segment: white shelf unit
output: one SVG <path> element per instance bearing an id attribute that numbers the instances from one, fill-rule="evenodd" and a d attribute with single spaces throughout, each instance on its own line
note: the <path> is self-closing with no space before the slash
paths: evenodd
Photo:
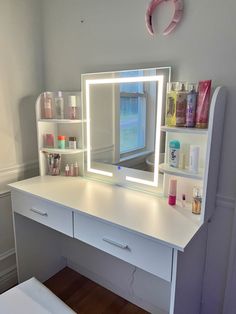
<path id="1" fill-rule="evenodd" d="M 217 87 L 214 92 L 211 102 L 209 117 L 208 129 L 189 128 L 181 127 L 174 127 L 162 126 L 161 131 L 166 133 L 165 146 L 165 162 L 159 165 L 159 171 L 164 174 L 163 185 L 163 191 L 164 197 L 168 197 L 168 192 L 169 182 L 171 178 L 177 178 L 177 200 L 179 200 L 180 206 L 176 206 L 177 210 L 181 211 L 191 217 L 192 213 L 191 214 L 192 191 L 195 186 L 201 187 L 203 192 L 202 199 L 202 209 L 199 218 L 202 223 L 207 220 L 212 216 L 214 210 L 214 206 L 217 184 L 217 176 L 221 151 L 220 152 L 222 138 L 224 114 L 226 98 L 226 90 L 222 87 Z M 172 140 L 178 140 L 180 143 L 180 149 L 185 153 L 186 159 L 186 164 L 184 169 L 171 167 L 169 164 L 169 142 Z M 199 169 L 198 173 L 193 173 L 188 170 L 189 164 L 189 148 L 191 144 L 200 146 L 199 163 Z M 187 206 L 190 213 L 186 213 L 186 209 L 181 208 L 181 199 L 183 194 L 185 194 L 187 202 L 191 206 Z"/>
<path id="2" fill-rule="evenodd" d="M 37 131 L 38 141 L 39 163 L 40 175 L 43 176 L 48 174 L 47 158 L 48 154 L 61 154 L 61 175 L 63 175 L 66 164 L 73 164 L 78 163 L 79 167 L 79 175 L 83 175 L 84 171 L 84 160 L 83 133 L 85 120 L 83 120 L 83 115 L 81 101 L 81 92 L 60 92 L 61 96 L 64 101 L 64 117 L 66 118 L 60 119 L 56 118 L 55 99 L 59 94 L 59 92 L 45 92 L 39 95 L 36 104 L 36 109 Z M 43 103 L 46 95 L 52 99 L 53 111 L 53 119 L 45 119 L 43 115 Z M 78 113 L 76 119 L 69 119 L 68 109 L 69 110 L 68 104 L 70 96 L 76 96 Z M 66 149 L 59 149 L 57 139 L 58 135 L 62 135 L 66 136 Z M 52 134 L 54 138 L 54 147 L 46 147 L 45 138 L 45 134 Z M 76 149 L 69 149 L 68 144 L 68 137 L 76 137 L 77 145 Z"/>

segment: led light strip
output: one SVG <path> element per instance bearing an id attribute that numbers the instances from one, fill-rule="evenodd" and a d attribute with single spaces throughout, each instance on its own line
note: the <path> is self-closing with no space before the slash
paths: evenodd
<path id="1" fill-rule="evenodd" d="M 154 174 L 154 181 L 150 181 L 128 176 L 126 176 L 126 180 L 132 182 L 139 183 L 151 186 L 158 186 L 158 171 L 159 159 L 160 137 L 161 121 L 162 111 L 163 89 L 163 75 L 159 75 L 157 76 L 148 76 L 136 77 L 118 78 L 102 79 L 98 79 L 86 80 L 86 101 L 87 123 L 87 171 L 90 172 L 107 176 L 112 177 L 114 173 L 96 169 L 91 168 L 91 143 L 90 108 L 90 85 L 105 84 L 127 83 L 138 82 L 150 82 L 154 81 L 158 82 L 157 118 L 155 146 L 155 151 Z"/>

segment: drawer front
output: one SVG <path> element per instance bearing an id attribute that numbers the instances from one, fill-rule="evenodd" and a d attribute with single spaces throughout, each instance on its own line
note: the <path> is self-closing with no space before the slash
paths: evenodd
<path id="1" fill-rule="evenodd" d="M 53 204 L 46 200 L 40 199 L 36 197 L 15 191 L 12 191 L 12 199 L 13 211 L 27 217 L 44 225 L 45 225 L 72 237 L 73 237 L 73 227 L 72 210 L 63 207 L 59 205 Z"/>
<path id="2" fill-rule="evenodd" d="M 123 229 L 117 226 L 98 220 L 95 218 L 81 214 L 75 213 L 74 220 L 74 236 L 78 239 L 129 263 L 138 267 L 139 268 L 151 273 L 167 281 L 171 282 L 172 258 L 172 250 L 171 248 L 151 240 L 138 235 L 137 234 Z"/>

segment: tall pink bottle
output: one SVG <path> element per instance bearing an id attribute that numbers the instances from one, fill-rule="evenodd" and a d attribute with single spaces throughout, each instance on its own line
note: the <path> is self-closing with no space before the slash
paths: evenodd
<path id="1" fill-rule="evenodd" d="M 177 180 L 175 179 L 170 179 L 169 185 L 168 200 L 168 204 L 172 206 L 176 205 L 176 200 L 177 184 Z"/>

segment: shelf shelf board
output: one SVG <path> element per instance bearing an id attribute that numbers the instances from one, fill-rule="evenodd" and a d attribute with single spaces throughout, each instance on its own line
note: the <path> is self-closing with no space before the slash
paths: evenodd
<path id="1" fill-rule="evenodd" d="M 86 122 L 86 120 L 74 119 L 75 120 L 67 119 L 39 119 L 38 122 L 54 123 L 60 123 L 69 124 L 73 124 L 77 123 L 79 124 L 85 122 Z"/>
<path id="2" fill-rule="evenodd" d="M 192 179 L 203 180 L 203 171 L 202 169 L 197 173 L 190 172 L 188 169 L 181 169 L 172 167 L 167 164 L 164 163 L 159 165 L 159 170 L 167 174 L 184 177 Z"/>
<path id="3" fill-rule="evenodd" d="M 49 153 L 62 154 L 75 154 L 82 153 L 85 151 L 82 149 L 67 149 L 51 148 L 41 148 L 40 151 L 43 152 Z"/>
<path id="4" fill-rule="evenodd" d="M 166 132 L 182 133 L 189 134 L 196 134 L 207 135 L 208 131 L 208 129 L 191 128 L 183 127 L 175 127 L 161 126 L 161 131 Z"/>

